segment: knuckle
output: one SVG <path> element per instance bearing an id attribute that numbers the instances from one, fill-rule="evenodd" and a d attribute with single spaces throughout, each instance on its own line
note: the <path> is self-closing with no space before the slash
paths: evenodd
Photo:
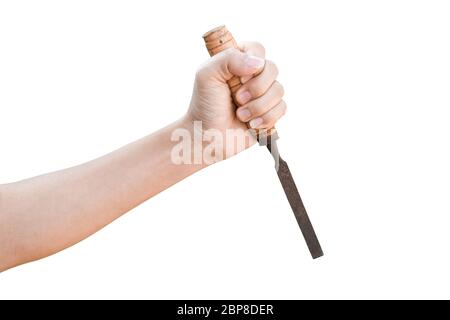
<path id="1" fill-rule="evenodd" d="M 267 116 L 263 116 L 263 121 L 264 127 L 268 128 L 269 127 L 273 126 L 273 125 L 276 121 L 276 119 L 271 115 L 265 115 Z"/>
<path id="2" fill-rule="evenodd" d="M 264 46 L 261 43 L 257 42 L 252 42 L 252 46 L 254 46 L 256 50 L 262 54 L 262 56 L 265 56 L 265 50 Z"/>
<path id="3" fill-rule="evenodd" d="M 259 102 L 261 101 L 256 101 L 249 103 L 248 107 L 252 115 L 258 116 L 262 114 L 266 111 L 265 109 L 265 105 L 261 103 Z"/>
<path id="4" fill-rule="evenodd" d="M 195 76 L 195 82 L 198 83 L 205 83 L 211 80 L 212 77 L 215 72 L 216 69 L 214 65 L 208 62 L 199 67 L 196 71 Z"/>
<path id="5" fill-rule="evenodd" d="M 198 67 L 196 71 L 195 76 L 196 81 L 200 81 L 207 80 L 210 76 L 213 71 L 219 63 L 220 63 L 217 55 L 209 59 L 204 62 Z"/>
<path id="6" fill-rule="evenodd" d="M 222 65 L 226 63 L 228 61 L 236 59 L 237 56 L 242 53 L 237 49 L 235 48 L 228 48 L 216 54 L 212 57 L 209 59 L 208 64 L 211 65 Z"/>
<path id="7" fill-rule="evenodd" d="M 202 81 L 206 78 L 206 74 L 207 66 L 205 65 L 201 65 L 196 71 L 195 76 L 195 80 L 198 81 Z"/>
<path id="8" fill-rule="evenodd" d="M 241 50 L 244 52 L 258 56 L 262 58 L 266 57 L 265 56 L 265 49 L 263 45 L 261 43 L 252 41 L 246 41 L 240 45 Z"/>
<path id="9" fill-rule="evenodd" d="M 280 106 L 282 110 L 281 111 L 282 115 L 285 115 L 287 111 L 287 105 L 285 101 L 283 99 L 281 102 L 281 106 Z"/>
<path id="10" fill-rule="evenodd" d="M 258 81 L 254 81 L 254 82 L 249 83 L 247 87 L 248 91 L 251 93 L 252 97 L 257 98 L 261 96 L 265 93 L 265 89 Z"/>
<path id="11" fill-rule="evenodd" d="M 284 96 L 285 91 L 283 85 L 277 81 L 274 84 L 276 92 L 277 92 L 277 96 L 281 97 Z"/>
<path id="12" fill-rule="evenodd" d="M 241 54 L 241 50 L 240 52 L 238 49 L 231 47 L 232 48 L 228 48 L 218 54 L 222 54 L 228 58 L 231 58 L 236 56 L 240 54 Z"/>
<path id="13" fill-rule="evenodd" d="M 275 78 L 278 77 L 279 74 L 279 70 L 277 66 L 274 62 L 270 60 L 266 60 L 266 68 L 268 68 L 273 74 Z"/>

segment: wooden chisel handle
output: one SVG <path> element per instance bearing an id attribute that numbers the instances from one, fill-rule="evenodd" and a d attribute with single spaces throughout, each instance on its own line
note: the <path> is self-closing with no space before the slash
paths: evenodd
<path id="1" fill-rule="evenodd" d="M 209 31 L 203 35 L 206 47 L 210 55 L 213 56 L 218 53 L 230 48 L 234 48 L 239 49 L 237 43 L 230 32 L 229 32 L 225 26 L 219 26 Z M 234 103 L 238 106 L 239 105 L 235 98 L 235 94 L 242 85 L 240 77 L 235 76 L 228 81 L 228 82 Z M 276 136 L 276 128 L 272 128 L 267 130 L 257 130 L 258 139 L 260 142 L 269 140 L 267 138 L 272 135 Z M 262 135 L 266 136 L 266 139 L 261 139 Z"/>

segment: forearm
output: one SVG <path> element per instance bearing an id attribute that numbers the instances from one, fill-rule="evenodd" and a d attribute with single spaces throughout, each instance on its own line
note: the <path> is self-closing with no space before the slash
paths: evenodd
<path id="1" fill-rule="evenodd" d="M 180 120 L 146 137 L 128 145 L 107 155 L 82 165 L 15 183 L 0 186 L 0 271 L 23 263 L 50 255 L 76 243 L 100 229 L 134 207 L 177 182 L 202 168 L 200 164 L 174 164 L 171 160 L 171 150 L 177 142 L 171 142 L 171 133 L 178 128 L 190 129 L 188 121 Z"/>

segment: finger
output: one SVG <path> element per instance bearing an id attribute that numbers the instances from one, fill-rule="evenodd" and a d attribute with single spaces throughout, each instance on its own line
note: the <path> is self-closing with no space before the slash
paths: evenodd
<path id="1" fill-rule="evenodd" d="M 247 54 L 256 56 L 265 59 L 265 49 L 263 45 L 257 42 L 244 42 L 240 44 L 239 45 L 239 49 L 243 52 L 247 53 Z M 241 83 L 245 83 L 249 80 L 255 76 L 253 75 L 249 75 L 247 76 L 242 76 L 240 80 L 241 80 Z"/>
<path id="2" fill-rule="evenodd" d="M 238 45 L 238 46 L 241 51 L 247 53 L 247 54 L 256 56 L 265 59 L 265 49 L 263 45 L 257 42 L 243 42 Z"/>
<path id="3" fill-rule="evenodd" d="M 236 98 L 237 102 L 241 105 L 245 104 L 251 100 L 259 97 L 263 95 L 270 87 L 275 81 L 278 74 L 278 68 L 274 63 L 270 61 L 266 61 L 264 69 L 260 74 L 242 85 L 236 93 Z"/>
<path id="4" fill-rule="evenodd" d="M 285 113 L 287 108 L 286 107 L 286 103 L 282 100 L 281 102 L 267 112 L 261 116 L 253 119 L 249 122 L 249 126 L 252 128 L 257 129 L 267 129 L 272 128 L 275 124 Z"/>
<path id="5" fill-rule="evenodd" d="M 284 94 L 284 88 L 279 82 L 275 81 L 266 93 L 262 96 L 238 108 L 236 112 L 238 119 L 244 122 L 247 122 L 252 119 L 262 115 L 267 112 L 275 106 L 281 101 Z"/>
<path id="6" fill-rule="evenodd" d="M 205 80 L 209 80 L 213 78 L 217 79 L 223 82 L 230 80 L 234 76 L 242 76 L 254 74 L 262 70 L 265 64 L 265 60 L 259 57 L 253 56 L 235 49 L 228 49 L 219 53 L 213 57 L 197 72 L 197 76 L 202 78 Z"/>

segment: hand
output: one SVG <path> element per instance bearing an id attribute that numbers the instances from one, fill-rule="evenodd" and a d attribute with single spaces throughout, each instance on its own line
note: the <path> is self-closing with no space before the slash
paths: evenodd
<path id="1" fill-rule="evenodd" d="M 273 62 L 265 60 L 265 51 L 263 46 L 257 43 L 245 43 L 240 46 L 240 50 L 234 49 L 228 49 L 216 55 L 200 67 L 197 73 L 190 107 L 187 115 L 188 121 L 201 121 L 203 130 L 214 129 L 219 130 L 225 136 L 226 129 L 238 129 L 245 130 L 246 140 L 244 146 L 231 152 L 226 151 L 226 157 L 236 154 L 255 143 L 255 139 L 247 131 L 247 121 L 250 128 L 261 129 L 267 129 L 272 128 L 278 119 L 283 116 L 286 111 L 286 104 L 282 99 L 284 92 L 282 85 L 275 80 L 279 71 Z M 230 90 L 226 82 L 235 75 L 241 77 L 242 87 L 235 93 L 235 99 L 239 104 L 238 109 L 233 102 Z"/>

